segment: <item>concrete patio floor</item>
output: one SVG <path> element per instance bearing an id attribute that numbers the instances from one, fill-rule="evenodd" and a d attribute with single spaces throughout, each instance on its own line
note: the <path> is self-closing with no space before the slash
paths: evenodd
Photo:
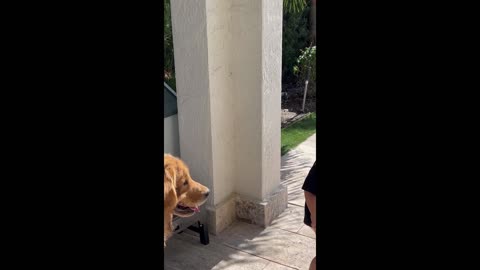
<path id="1" fill-rule="evenodd" d="M 314 134 L 304 142 L 290 151 L 282 157 L 281 174 L 281 181 L 288 186 L 288 208 L 267 228 L 238 221 L 233 224 L 217 236 L 210 235 L 210 242 L 207 246 L 201 244 L 197 235 L 189 230 L 174 236 L 170 239 L 165 250 L 165 269 L 174 270 L 215 270 L 219 269 L 238 270 L 242 269 L 249 270 L 273 270 L 308 269 L 310 263 L 315 255 L 316 237 L 312 230 L 303 223 L 305 199 L 301 187 L 308 173 L 316 158 L 316 135 Z"/>

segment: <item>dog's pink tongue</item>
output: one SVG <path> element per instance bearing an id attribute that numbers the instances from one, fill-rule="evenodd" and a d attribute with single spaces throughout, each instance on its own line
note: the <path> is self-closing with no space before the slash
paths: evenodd
<path id="1" fill-rule="evenodd" d="M 195 207 L 191 208 L 195 211 L 194 212 L 198 213 L 199 212 L 200 212 L 199 208 L 197 207 Z"/>

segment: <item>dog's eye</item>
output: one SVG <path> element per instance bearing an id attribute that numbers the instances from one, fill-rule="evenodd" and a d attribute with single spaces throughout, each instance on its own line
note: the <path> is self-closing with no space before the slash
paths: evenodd
<path id="1" fill-rule="evenodd" d="M 183 185 L 186 186 L 188 183 L 186 180 Z"/>

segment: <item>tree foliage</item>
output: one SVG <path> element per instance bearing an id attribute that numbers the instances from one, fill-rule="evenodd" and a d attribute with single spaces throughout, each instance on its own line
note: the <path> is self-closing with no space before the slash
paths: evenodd
<path id="1" fill-rule="evenodd" d="M 303 11 L 306 6 L 307 5 L 305 0 L 283 0 L 283 8 L 286 13 L 298 13 L 302 11 Z"/>
<path id="2" fill-rule="evenodd" d="M 309 44 L 310 27 L 308 22 L 310 11 L 310 5 L 307 5 L 302 12 L 294 13 L 285 12 L 283 16 L 282 50 L 282 83 L 294 83 L 297 79 L 293 73 L 293 67 L 296 63 L 297 58 L 300 54 L 300 50 L 310 45 Z"/>
<path id="3" fill-rule="evenodd" d="M 174 57 L 173 39 L 172 30 L 171 15 L 170 0 L 164 0 L 164 80 L 175 90 L 175 78 Z"/>

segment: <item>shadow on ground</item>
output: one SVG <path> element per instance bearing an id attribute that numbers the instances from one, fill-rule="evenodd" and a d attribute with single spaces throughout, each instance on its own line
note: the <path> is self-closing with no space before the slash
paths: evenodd
<path id="1" fill-rule="evenodd" d="M 194 269 L 202 270 L 221 269 L 235 270 L 240 269 L 256 270 L 275 269 L 308 269 L 309 263 L 315 254 L 315 237 L 312 232 L 304 234 L 298 232 L 304 228 L 303 221 L 303 207 L 289 206 L 267 229 L 259 226 L 238 221 L 217 236 L 210 235 L 210 244 L 205 246 L 200 243 L 198 237 L 189 231 L 176 235 L 168 242 L 165 251 L 165 257 L 166 269 L 179 269 L 183 270 Z"/>
<path id="2" fill-rule="evenodd" d="M 165 251 L 165 259 L 166 269 L 176 269 L 183 270 L 194 269 L 198 270 L 227 269 L 231 270 L 238 269 L 261 270 L 269 266 L 268 269 L 305 269 L 305 261 L 311 260 L 315 251 L 315 240 L 308 237 L 283 230 L 273 227 L 266 228 L 242 222 L 237 222 L 228 228 L 219 236 L 210 235 L 210 244 L 205 246 L 200 243 L 197 237 L 187 232 L 177 235 L 170 240 Z M 313 251 L 305 253 L 304 248 Z"/>
<path id="3" fill-rule="evenodd" d="M 305 201 L 302 186 L 305 179 L 314 162 L 311 157 L 306 156 L 304 153 L 297 151 L 294 149 L 285 154 L 281 159 L 281 177 L 282 181 L 288 188 L 288 202 L 300 206 L 304 206 Z"/>

